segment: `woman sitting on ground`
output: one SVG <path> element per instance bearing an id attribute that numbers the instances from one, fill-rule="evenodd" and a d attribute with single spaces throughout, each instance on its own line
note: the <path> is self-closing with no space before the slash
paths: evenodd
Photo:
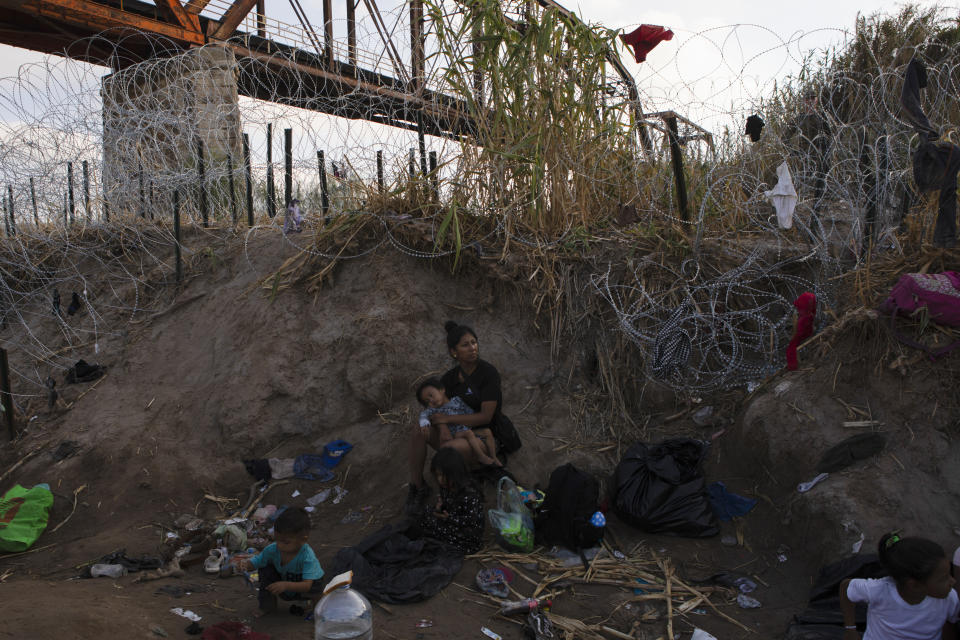
<path id="1" fill-rule="evenodd" d="M 484 445 L 487 456 L 496 457 L 496 445 L 490 425 L 500 423 L 502 397 L 499 373 L 493 365 L 479 358 L 479 343 L 475 332 L 469 327 L 449 321 L 445 324 L 448 352 L 457 364 L 440 378 L 448 398 L 458 397 L 476 413 L 453 415 L 436 413 L 430 416 L 430 427 L 422 427 L 415 423 L 411 433 L 409 458 L 410 466 L 410 488 L 407 500 L 407 511 L 415 510 L 429 492 L 423 476 L 423 471 L 428 445 L 437 451 L 442 447 L 451 447 L 459 452 L 469 467 L 478 462 L 465 438 L 455 438 L 443 441 L 441 437 L 441 429 L 447 429 L 446 424 L 462 424 L 470 427 Z"/>

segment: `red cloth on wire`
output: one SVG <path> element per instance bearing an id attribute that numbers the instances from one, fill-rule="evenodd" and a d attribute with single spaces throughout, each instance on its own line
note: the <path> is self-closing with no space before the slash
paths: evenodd
<path id="1" fill-rule="evenodd" d="M 620 37 L 624 44 L 633 47 L 635 60 L 639 63 L 645 61 L 647 54 L 662 41 L 671 40 L 674 35 L 672 31 L 661 26 L 644 24 L 629 34 L 621 34 Z"/>
<path id="2" fill-rule="evenodd" d="M 816 295 L 810 292 L 804 292 L 793 303 L 798 313 L 798 318 L 795 331 L 786 351 L 787 365 L 788 370 L 796 370 L 798 366 L 797 349 L 801 342 L 813 335 L 813 326 L 816 313 Z"/>

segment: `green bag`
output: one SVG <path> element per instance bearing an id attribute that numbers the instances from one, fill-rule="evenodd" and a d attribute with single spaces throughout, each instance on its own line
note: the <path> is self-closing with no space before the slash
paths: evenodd
<path id="1" fill-rule="evenodd" d="M 0 552 L 17 552 L 26 550 L 36 541 L 47 526 L 49 510 L 53 503 L 53 495 L 47 484 L 38 484 L 29 490 L 17 484 L 0 499 Z"/>

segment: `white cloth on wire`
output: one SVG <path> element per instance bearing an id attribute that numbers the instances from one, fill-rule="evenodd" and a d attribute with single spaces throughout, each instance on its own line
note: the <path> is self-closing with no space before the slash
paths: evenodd
<path id="1" fill-rule="evenodd" d="M 775 208 L 779 226 L 784 229 L 790 229 L 792 226 L 794 210 L 797 202 L 797 195 L 787 163 L 784 161 L 778 166 L 776 171 L 778 179 L 776 186 L 771 190 L 763 192 Z"/>

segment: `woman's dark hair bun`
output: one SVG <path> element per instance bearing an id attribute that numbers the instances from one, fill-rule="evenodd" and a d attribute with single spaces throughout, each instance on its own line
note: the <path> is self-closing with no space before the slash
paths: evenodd
<path id="1" fill-rule="evenodd" d="M 445 324 L 444 327 L 446 331 L 446 340 L 448 348 L 453 349 L 465 334 L 469 334 L 476 337 L 476 333 L 468 326 L 459 324 L 449 319 Z"/>

